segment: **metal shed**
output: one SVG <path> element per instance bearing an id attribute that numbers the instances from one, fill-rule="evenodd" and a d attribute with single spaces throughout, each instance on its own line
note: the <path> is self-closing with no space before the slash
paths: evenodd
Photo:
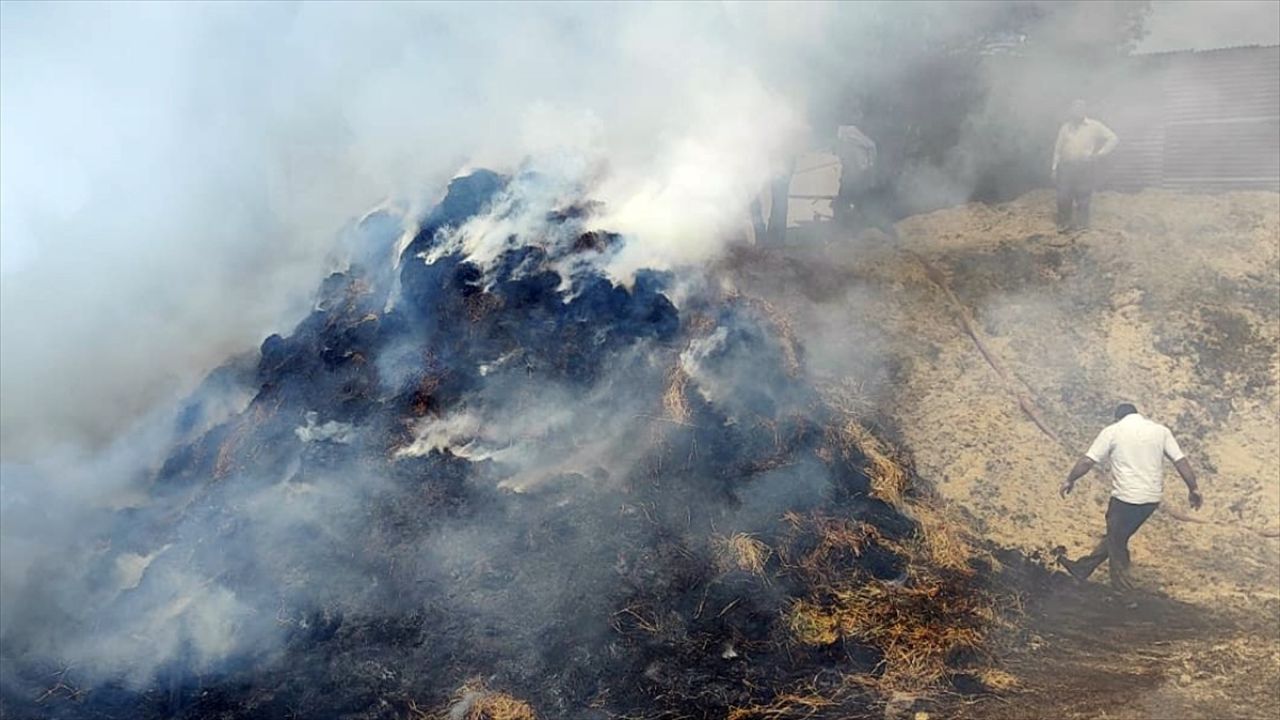
<path id="1" fill-rule="evenodd" d="M 1187 51 L 1135 56 L 1126 72 L 1100 104 L 1100 117 L 1104 117 L 1122 138 L 1109 173 L 1107 185 L 1118 190 L 1135 190 L 1146 187 L 1209 191 L 1256 189 L 1280 191 L 1280 46 L 1250 46 L 1203 51 Z"/>

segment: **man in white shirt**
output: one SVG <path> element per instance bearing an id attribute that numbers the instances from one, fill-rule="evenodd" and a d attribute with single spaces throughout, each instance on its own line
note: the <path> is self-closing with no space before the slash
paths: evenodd
<path id="1" fill-rule="evenodd" d="M 1197 511 L 1202 505 L 1195 474 L 1169 429 L 1142 416 L 1133 405 L 1125 403 L 1118 406 L 1115 413 L 1116 422 L 1103 429 L 1084 456 L 1076 464 L 1060 488 L 1060 495 L 1065 498 L 1076 482 L 1097 464 L 1109 461 L 1112 480 L 1112 492 L 1106 515 L 1107 535 L 1093 552 L 1073 562 L 1061 556 L 1059 561 L 1073 577 L 1084 581 L 1103 561 L 1109 561 L 1112 586 L 1119 590 L 1133 589 L 1128 574 L 1129 561 L 1128 540 L 1157 508 L 1163 492 L 1163 461 L 1167 456 L 1188 487 L 1190 506 Z"/>
<path id="2" fill-rule="evenodd" d="M 1102 123 L 1086 116 L 1086 106 L 1083 100 L 1076 100 L 1070 105 L 1069 118 L 1061 127 L 1055 144 L 1052 166 L 1052 174 L 1057 186 L 1057 224 L 1060 232 L 1089 226 L 1090 202 L 1095 180 L 1097 161 L 1109 155 L 1118 144 L 1118 138 L 1112 130 Z"/>

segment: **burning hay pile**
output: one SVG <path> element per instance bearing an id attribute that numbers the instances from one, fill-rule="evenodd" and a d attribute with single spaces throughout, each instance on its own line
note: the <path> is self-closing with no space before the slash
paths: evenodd
<path id="1" fill-rule="evenodd" d="M 685 290 L 679 310 L 668 295 L 676 277 L 643 271 L 622 286 L 599 269 L 623 239 L 590 227 L 590 206 L 571 196 L 548 208 L 530 200 L 543 177 L 479 172 L 456 180 L 393 263 L 396 225 L 375 214 L 361 224 L 367 243 L 361 261 L 325 280 L 315 310 L 290 335 L 263 342 L 248 407 L 177 446 L 157 474 L 149 504 L 116 517 L 102 539 L 104 565 L 127 553 L 149 558 L 136 585 L 103 597 L 91 613 L 121 625 L 102 642 L 167 642 L 133 666 L 87 668 L 96 689 L 56 703 L 14 705 L 54 717 L 125 711 L 135 717 L 298 717 L 484 719 L 647 717 L 807 718 L 872 716 L 886 692 L 935 689 L 985 671 L 983 638 L 997 617 L 985 583 L 995 564 L 914 480 L 908 461 L 856 416 L 833 408 L 805 377 L 803 350 L 767 303 L 707 290 Z M 24 655 L 15 697 L 39 684 L 39 663 Z M 74 630 L 93 637 L 87 617 Z"/>

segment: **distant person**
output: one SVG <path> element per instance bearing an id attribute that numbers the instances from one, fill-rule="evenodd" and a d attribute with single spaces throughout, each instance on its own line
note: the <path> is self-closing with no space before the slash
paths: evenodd
<path id="1" fill-rule="evenodd" d="M 1060 232 L 1089 228 L 1090 202 L 1097 174 L 1097 161 L 1109 155 L 1118 146 L 1118 136 L 1104 124 L 1086 116 L 1086 103 L 1082 100 L 1074 100 L 1070 106 L 1068 119 L 1060 128 L 1055 145 L 1052 166 L 1052 175 L 1057 187 L 1057 225 Z"/>
<path id="2" fill-rule="evenodd" d="M 877 144 L 855 125 L 838 125 L 834 150 L 840 164 L 839 187 L 833 206 L 835 220 L 840 223 L 848 223 L 854 219 L 864 203 L 866 193 L 874 185 L 877 154 Z"/>
<path id="3" fill-rule="evenodd" d="M 1163 461 L 1167 456 L 1188 487 L 1190 507 L 1198 511 L 1203 502 L 1197 488 L 1196 476 L 1169 429 L 1142 416 L 1133 404 L 1118 405 L 1115 414 L 1116 422 L 1103 429 L 1086 453 L 1076 464 L 1060 488 L 1062 498 L 1071 492 L 1076 481 L 1096 465 L 1109 461 L 1112 480 L 1111 498 L 1106 513 L 1106 536 L 1093 552 L 1075 561 L 1060 556 L 1058 560 L 1076 580 L 1086 580 L 1102 562 L 1108 561 L 1112 587 L 1118 590 L 1132 590 L 1132 584 L 1128 576 L 1130 560 L 1128 541 L 1157 508 L 1162 496 L 1163 484 Z"/>

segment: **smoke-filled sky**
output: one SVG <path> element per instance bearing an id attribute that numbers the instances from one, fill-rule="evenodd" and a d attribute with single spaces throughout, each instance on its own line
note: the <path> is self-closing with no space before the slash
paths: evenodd
<path id="1" fill-rule="evenodd" d="M 1152 12 L 1147 25 L 1149 34 L 1139 46 L 1139 52 L 1158 52 L 1193 49 L 1198 50 L 1254 44 L 1269 45 L 1280 43 L 1280 3 L 1273 0 L 1218 0 L 1214 2 L 1189 2 L 1185 0 L 1158 0 L 1152 4 Z"/>
<path id="2" fill-rule="evenodd" d="M 468 164 L 512 168 L 530 155 L 595 183 L 612 212 L 601 222 L 634 238 L 613 269 L 622 276 L 639 267 L 703 262 L 744 224 L 743 205 L 787 155 L 807 143 L 807 111 L 815 97 L 886 68 L 846 68 L 840 57 L 866 38 L 867 17 L 918 11 L 912 4 L 656 4 L 36 3 L 5 3 L 0 28 L 0 330 L 0 456 L 18 458 L 57 444 L 101 444 L 157 402 L 173 396 L 232 353 L 242 352 L 299 318 L 343 224 L 388 198 L 412 207 L 430 204 L 446 179 Z M 1146 48 L 1259 41 L 1257 20 L 1276 6 L 1157 3 Z M 992 6 L 970 3 L 954 13 L 956 22 Z M 1193 27 L 1212 32 L 1210 41 L 1187 35 Z"/>
<path id="3" fill-rule="evenodd" d="M 234 4 L 4 4 L 3 24 L 3 437 L 6 456 L 57 439 L 74 443 L 101 440 L 151 403 L 185 385 L 230 353 L 252 348 L 268 333 L 296 320 L 342 224 L 389 197 L 424 205 L 463 164 L 511 167 L 529 155 L 609 174 L 603 193 L 617 207 L 616 228 L 646 234 L 650 256 L 626 259 L 628 265 L 653 264 L 655 254 L 698 261 L 729 219 L 736 223 L 741 198 L 768 175 L 770 159 L 803 128 L 795 101 L 763 76 L 791 59 L 834 7 L 817 5 L 800 14 L 771 6 L 704 5 Z"/>

